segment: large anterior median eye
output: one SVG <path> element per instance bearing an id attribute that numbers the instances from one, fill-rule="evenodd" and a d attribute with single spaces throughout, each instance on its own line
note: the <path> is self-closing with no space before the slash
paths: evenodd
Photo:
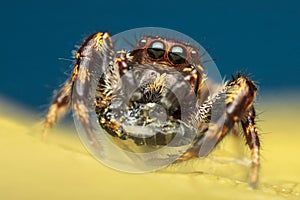
<path id="1" fill-rule="evenodd" d="M 154 41 L 154 42 L 150 44 L 149 48 L 147 50 L 148 55 L 152 58 L 155 59 L 161 58 L 164 55 L 165 51 L 165 47 L 163 43 L 159 41 Z"/>
<path id="2" fill-rule="evenodd" d="M 170 50 L 170 52 L 168 54 L 169 60 L 174 64 L 181 64 L 185 62 L 187 54 L 185 49 L 183 47 L 179 46 L 173 46 Z"/>

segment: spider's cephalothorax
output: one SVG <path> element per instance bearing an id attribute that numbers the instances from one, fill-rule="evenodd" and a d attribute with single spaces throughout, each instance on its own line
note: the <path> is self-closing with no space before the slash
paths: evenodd
<path id="1" fill-rule="evenodd" d="M 177 162 L 207 155 L 237 123 L 241 123 L 246 140 L 251 152 L 252 163 L 249 183 L 254 186 L 257 182 L 260 163 L 260 145 L 257 130 L 255 124 L 255 111 L 253 105 L 257 90 L 255 84 L 246 76 L 238 74 L 230 81 L 221 86 L 219 90 L 213 94 L 209 91 L 200 50 L 187 43 L 168 38 L 156 36 L 144 36 L 139 39 L 132 50 L 115 50 L 113 42 L 107 33 L 97 33 L 87 38 L 76 54 L 76 62 L 72 76 L 55 98 L 49 109 L 45 125 L 46 130 L 50 128 L 56 120 L 59 113 L 67 111 L 72 103 L 73 109 L 78 119 L 85 129 L 88 138 L 96 145 L 101 146 L 94 134 L 90 124 L 89 112 L 91 108 L 95 111 L 99 124 L 119 147 L 132 152 L 151 152 L 166 145 L 177 146 L 191 144 L 176 160 Z M 180 135 L 179 139 L 174 142 L 175 135 Z"/>

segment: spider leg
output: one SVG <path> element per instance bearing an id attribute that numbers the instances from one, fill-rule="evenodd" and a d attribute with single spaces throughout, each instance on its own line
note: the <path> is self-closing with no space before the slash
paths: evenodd
<path id="1" fill-rule="evenodd" d="M 78 63 L 78 74 L 76 80 L 73 85 L 72 96 L 72 107 L 74 112 L 74 116 L 75 122 L 79 122 L 77 126 L 84 131 L 85 135 L 89 141 L 89 145 L 95 147 L 96 151 L 95 153 L 103 155 L 104 151 L 95 133 L 96 128 L 93 123 L 95 119 L 91 118 L 95 111 L 97 104 L 97 86 L 100 77 L 104 77 L 106 83 L 108 88 L 112 86 L 106 76 L 106 71 L 111 69 L 114 57 L 113 43 L 108 33 L 103 32 L 99 32 L 90 36 L 81 47 L 78 51 L 79 62 Z M 107 98 L 107 94 L 102 94 L 104 105 Z"/>
<path id="2" fill-rule="evenodd" d="M 197 127 L 197 133 L 190 148 L 180 157 L 179 156 L 178 161 L 183 161 L 199 157 L 203 157 L 207 155 L 213 148 L 224 136 L 227 132 L 232 126 L 232 122 L 229 118 L 225 119 L 226 115 L 225 106 L 226 91 L 227 90 L 223 89 L 211 98 L 210 98 L 197 108 L 194 119 L 192 117 L 192 123 L 194 127 Z M 216 116 L 212 117 L 213 108 L 217 112 Z"/>
<path id="3" fill-rule="evenodd" d="M 255 187 L 258 181 L 260 162 L 260 143 L 258 135 L 258 132 L 255 125 L 255 118 L 256 116 L 254 107 L 251 107 L 246 116 L 246 119 L 241 120 L 241 122 L 246 140 L 247 143 L 251 151 L 251 159 L 252 163 L 251 164 L 251 172 L 249 177 L 249 181 L 253 188 L 254 187 Z"/>
<path id="4" fill-rule="evenodd" d="M 85 106 L 90 104 L 84 99 L 90 94 L 88 89 L 92 82 L 94 77 L 92 77 L 96 71 L 100 73 L 104 71 L 104 69 L 109 61 L 112 57 L 111 49 L 111 42 L 107 33 L 99 32 L 92 35 L 86 39 L 75 55 L 76 61 L 75 67 L 73 69 L 73 73 L 71 77 L 65 84 L 57 94 L 52 102 L 50 106 L 47 114 L 45 118 L 44 125 L 43 138 L 46 139 L 49 133 L 49 131 L 59 118 L 63 116 L 70 111 L 72 102 L 75 112 L 82 123 L 86 123 L 89 119 L 87 117 L 86 110 Z M 91 62 L 93 56 L 98 62 L 98 63 Z M 73 98 L 75 96 L 76 100 L 75 102 Z M 97 70 L 94 68 L 98 68 Z"/>
<path id="5" fill-rule="evenodd" d="M 197 135 L 191 147 L 178 159 L 179 161 L 192 159 L 193 158 L 206 156 L 231 130 L 236 122 L 241 122 L 243 127 L 245 136 L 248 144 L 251 150 L 252 166 L 250 176 L 250 183 L 253 187 L 257 183 L 258 179 L 259 163 L 259 140 L 254 121 L 255 117 L 255 114 L 253 106 L 254 99 L 256 95 L 256 87 L 252 81 L 247 77 L 240 75 L 225 85 L 224 89 L 202 104 L 198 109 L 195 116 L 195 122 L 201 134 Z"/>
<path id="6" fill-rule="evenodd" d="M 64 116 L 68 111 L 69 113 L 71 102 L 71 96 L 72 92 L 73 82 L 72 80 L 68 80 L 65 84 L 57 94 L 54 99 L 50 106 L 47 114 L 45 118 L 43 134 L 43 138 L 46 139 L 49 133 L 49 131 L 57 120 L 58 118 Z"/>

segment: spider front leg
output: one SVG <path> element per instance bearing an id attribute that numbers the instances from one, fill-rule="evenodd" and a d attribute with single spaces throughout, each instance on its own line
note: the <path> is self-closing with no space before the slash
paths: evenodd
<path id="1" fill-rule="evenodd" d="M 46 139 L 49 133 L 49 131 L 58 119 L 58 118 L 63 116 L 70 111 L 71 105 L 72 104 L 76 115 L 81 123 L 86 127 L 89 127 L 89 119 L 87 114 L 88 106 L 92 106 L 88 98 L 90 95 L 90 88 L 93 83 L 93 81 L 97 80 L 97 76 L 105 71 L 105 69 L 111 61 L 113 56 L 112 42 L 108 33 L 100 32 L 90 35 L 84 42 L 78 50 L 75 57 L 76 61 L 75 67 L 73 69 L 73 73 L 71 77 L 65 84 L 57 94 L 49 108 L 48 112 L 45 118 L 44 125 L 44 131 L 43 138 Z"/>
<path id="2" fill-rule="evenodd" d="M 196 113 L 196 125 L 199 129 L 201 133 L 195 139 L 192 147 L 179 158 L 179 161 L 193 158 L 206 156 L 231 130 L 235 123 L 241 122 L 244 130 L 244 134 L 251 152 L 251 160 L 252 160 L 250 176 L 249 177 L 249 182 L 252 187 L 255 187 L 258 181 L 260 150 L 259 139 L 254 120 L 255 120 L 255 114 L 253 104 L 256 94 L 257 89 L 254 83 L 247 77 L 239 75 L 226 85 L 223 90 L 213 97 L 204 102 L 198 109 Z"/>

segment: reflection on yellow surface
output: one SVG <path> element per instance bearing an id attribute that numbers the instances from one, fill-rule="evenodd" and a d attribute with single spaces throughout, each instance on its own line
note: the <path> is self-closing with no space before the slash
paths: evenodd
<path id="1" fill-rule="evenodd" d="M 0 156 L 1 160 L 0 169 L 0 199 L 117 199 L 190 199 L 300 199 L 300 163 L 299 159 L 300 149 L 300 119 L 299 115 L 300 109 L 299 104 L 296 100 L 284 104 L 279 101 L 267 100 L 268 104 L 260 104 L 258 110 L 263 112 L 259 118 L 259 127 L 261 131 L 262 145 L 262 164 L 259 189 L 253 190 L 248 187 L 246 180 L 249 168 L 247 159 L 241 156 L 241 152 L 249 159 L 249 152 L 242 141 L 233 137 L 227 137 L 211 155 L 203 159 L 198 159 L 183 163 L 170 166 L 158 172 L 139 174 L 130 174 L 116 171 L 101 164 L 88 154 L 79 140 L 73 126 L 63 124 L 53 130 L 48 142 L 42 142 L 34 126 L 37 122 L 34 113 L 27 112 L 18 107 L 1 102 L 0 107 Z"/>

